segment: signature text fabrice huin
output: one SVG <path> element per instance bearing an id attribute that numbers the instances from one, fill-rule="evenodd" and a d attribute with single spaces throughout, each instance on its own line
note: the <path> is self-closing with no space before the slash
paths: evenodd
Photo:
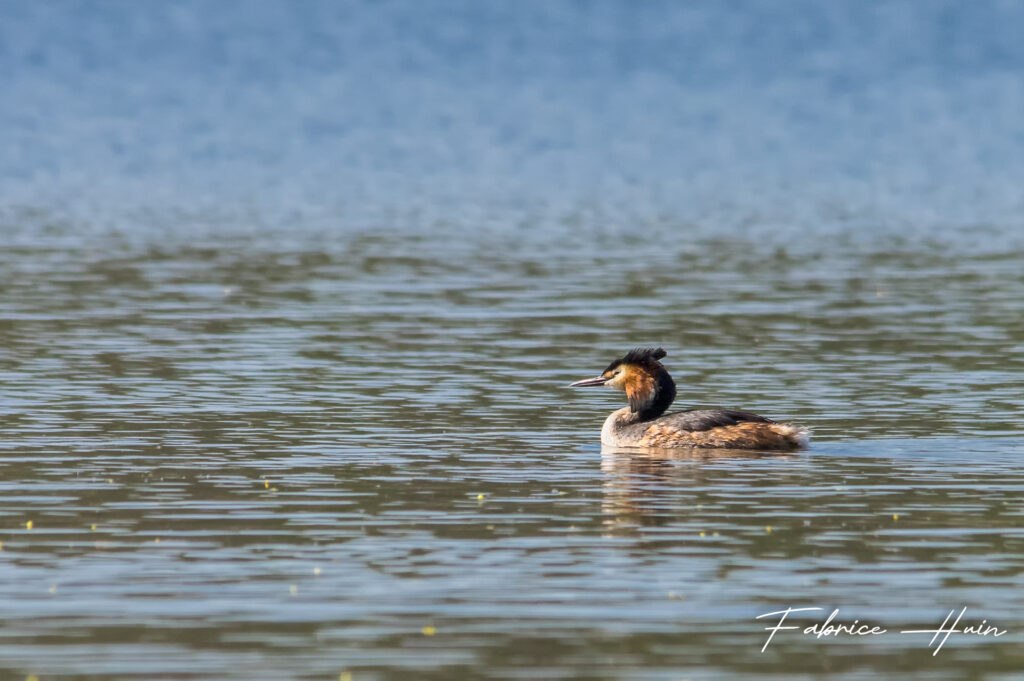
<path id="1" fill-rule="evenodd" d="M 845 636 L 874 636 L 886 634 L 888 630 L 880 625 L 864 624 L 857 620 L 850 622 L 838 622 L 839 608 L 835 609 L 822 621 L 804 627 L 786 623 L 787 617 L 794 613 L 822 612 L 824 608 L 816 607 L 790 608 L 757 615 L 756 619 L 774 618 L 774 624 L 765 628 L 769 633 L 760 652 L 764 652 L 773 641 L 776 634 L 781 631 L 800 630 L 801 635 L 813 635 L 817 639 Z M 952 634 L 999 637 L 1008 632 L 984 621 L 972 624 L 965 622 L 961 624 L 967 609 L 965 605 L 958 613 L 951 609 L 939 627 L 931 629 L 900 630 L 898 634 L 933 634 L 928 647 L 935 646 L 934 657 Z"/>

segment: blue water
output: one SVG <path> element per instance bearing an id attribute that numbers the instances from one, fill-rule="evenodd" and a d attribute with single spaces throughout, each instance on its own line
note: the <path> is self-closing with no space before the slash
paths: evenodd
<path id="1" fill-rule="evenodd" d="M 848 221 L 973 225 L 1017 215 L 1022 207 L 1019 177 L 1024 176 L 1024 44 L 1019 38 L 1024 9 L 1017 3 L 815 2 L 480 3 L 476 2 L 182 2 L 4 2 L 0 7 L 0 133 L 4 207 L 42 205 L 103 221 L 146 209 L 269 215 L 291 222 L 344 217 L 371 222 L 394 212 L 427 221 L 477 221 L 474 207 L 527 209 L 555 216 L 583 205 L 613 223 L 666 211 L 696 219 L 712 214 L 739 230 L 749 220 L 785 224 L 811 215 L 828 224 Z"/>
<path id="2" fill-rule="evenodd" d="M 458 679 L 1013 679 L 1022 667 L 1024 302 L 1024 4 L 1009 2 L 37 2 L 0 0 L 0 673 L 18 679 Z M 571 393 L 566 383 L 594 374 L 630 346 L 664 344 L 682 405 L 739 406 L 813 428 L 810 452 L 753 458 L 703 453 L 662 459 L 600 450 L 600 422 L 623 401 L 609 392 Z M 1005 639 L 953 640 L 934 658 L 925 637 L 823 642 L 788 636 L 763 655 L 759 612 L 809 604 L 899 629 L 933 626 L 954 606 L 1010 629 Z"/>

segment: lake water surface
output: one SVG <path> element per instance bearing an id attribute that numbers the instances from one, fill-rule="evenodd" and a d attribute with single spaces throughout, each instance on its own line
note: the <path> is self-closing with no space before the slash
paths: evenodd
<path id="1" fill-rule="evenodd" d="M 396 238 L 365 234 L 136 239 L 122 235 L 22 234 L 4 254 L 2 476 L 4 627 L 0 658 L 9 669 L 112 678 L 330 678 L 347 669 L 358 678 L 663 678 L 825 673 L 841 678 L 952 668 L 1012 671 L 1021 667 L 1024 488 L 1019 400 L 1024 339 L 1022 251 L 969 253 L 956 233 L 912 249 L 883 242 L 837 249 L 833 240 L 807 240 L 796 249 L 755 239 L 693 238 L 687 225 L 649 225 L 661 238 L 628 243 L 630 258 L 618 255 L 618 239 L 549 225 L 537 239 L 475 234 Z M 665 344 L 683 403 L 737 405 L 811 426 L 816 436 L 810 452 L 761 458 L 698 453 L 669 459 L 600 451 L 599 423 L 621 400 L 610 391 L 570 392 L 567 382 L 596 373 L 617 353 L 641 341 Z M 1011 636 L 970 645 L 954 639 L 932 660 L 926 635 L 821 643 L 782 637 L 763 655 L 757 614 L 790 606 L 834 607 L 893 629 L 932 626 L 954 605 L 1011 629 Z"/>
<path id="2" fill-rule="evenodd" d="M 215 5 L 4 4 L 18 26 L 0 29 L 12 92 L 0 112 L 9 140 L 0 218 L 0 669 L 8 678 L 71 679 L 1016 679 L 1024 665 L 1024 252 L 1021 48 L 1003 28 L 1022 13 L 1000 4 L 931 13 L 914 4 L 793 6 L 777 17 L 771 5 L 535 5 L 512 11 L 451 3 L 442 17 L 409 4 Z M 663 345 L 683 405 L 734 405 L 813 428 L 812 449 L 792 454 L 681 453 L 671 457 L 601 450 L 600 423 L 622 400 L 612 391 L 566 389 L 633 346 Z M 812 606 L 887 628 L 886 636 L 822 640 L 782 630 L 766 651 L 763 612 Z M 952 636 L 935 656 L 926 630 L 966 605 L 965 619 L 1007 629 L 1001 638 Z"/>

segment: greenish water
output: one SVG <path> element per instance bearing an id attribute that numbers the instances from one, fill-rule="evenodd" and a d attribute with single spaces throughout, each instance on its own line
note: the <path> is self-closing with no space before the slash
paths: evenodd
<path id="1" fill-rule="evenodd" d="M 0 1 L 0 680 L 146 681 L 757 680 L 1010 681 L 1024 669 L 1024 229 L 1024 4 L 1009 2 L 695 0 L 495 2 L 471 0 Z M 600 449 L 600 425 L 622 396 L 566 388 L 636 345 L 662 345 L 679 388 L 678 406 L 736 406 L 813 429 L 811 450 L 784 456 L 640 456 Z M 782 629 L 763 653 L 769 611 L 821 607 L 790 620 L 808 627 L 839 607 L 836 622 L 881 625 L 886 635 L 821 639 Z M 965 606 L 967 623 L 989 622 L 1004 636 L 950 636 L 936 656 L 927 630 Z"/>
<path id="2" fill-rule="evenodd" d="M 3 524 L 0 665 L 12 678 L 334 679 L 349 671 L 355 679 L 1013 678 L 1021 666 L 1024 475 L 1019 401 L 1024 341 L 1021 239 L 1008 229 L 982 243 L 971 230 L 938 230 L 925 239 L 839 229 L 802 238 L 755 229 L 722 240 L 712 224 L 642 223 L 628 234 L 594 228 L 568 216 L 541 220 L 516 232 L 438 228 L 423 237 L 412 222 L 381 229 L 184 229 L 180 234 L 38 225 L 38 217 L 8 215 L 0 262 L 0 516 Z M 600 450 L 599 424 L 621 400 L 613 391 L 569 391 L 567 382 L 593 374 L 624 349 L 647 342 L 663 345 L 680 388 L 679 404 L 737 405 L 814 429 L 810 451 L 781 456 L 686 455 L 664 458 Z M 763 612 L 812 605 L 895 630 L 935 627 L 953 607 L 1010 631 L 1000 639 L 952 637 L 934 658 L 925 633 L 821 641 L 783 630 L 764 654 Z"/>

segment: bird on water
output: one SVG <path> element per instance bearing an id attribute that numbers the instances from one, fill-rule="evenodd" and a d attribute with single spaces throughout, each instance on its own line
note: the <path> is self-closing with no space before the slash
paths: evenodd
<path id="1" fill-rule="evenodd" d="M 676 396 L 675 383 L 660 361 L 668 354 L 661 348 L 637 348 L 611 363 L 600 376 L 575 382 L 569 387 L 608 386 L 625 392 L 630 406 L 612 412 L 605 421 L 601 433 L 601 443 L 615 447 L 751 449 L 758 450 L 792 450 L 806 447 L 809 441 L 809 430 L 801 426 L 777 422 L 750 412 L 727 409 L 694 409 L 665 413 Z"/>

